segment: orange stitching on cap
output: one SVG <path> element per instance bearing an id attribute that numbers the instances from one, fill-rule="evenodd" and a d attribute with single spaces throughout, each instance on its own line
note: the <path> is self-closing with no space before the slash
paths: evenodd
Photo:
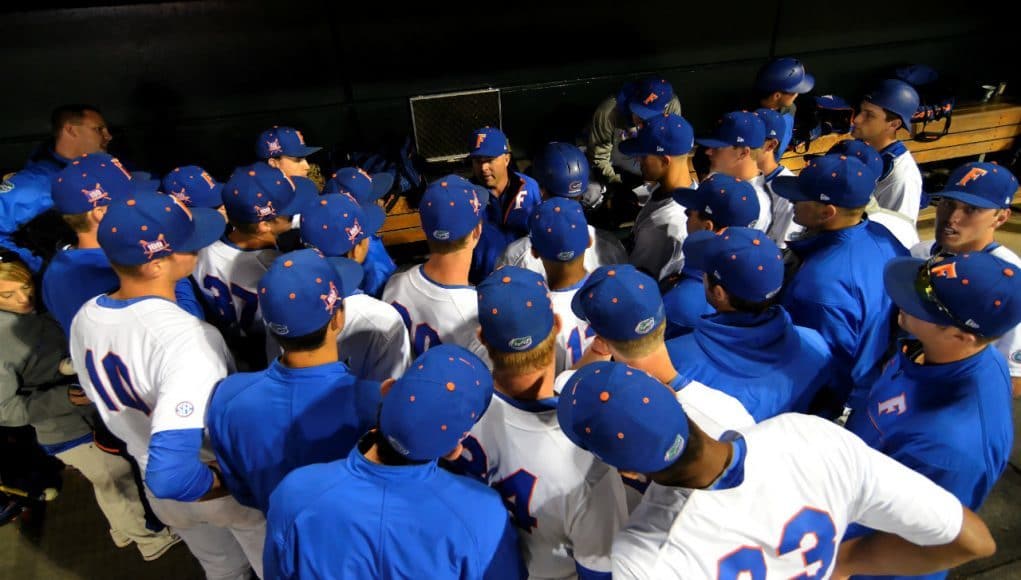
<path id="1" fill-rule="evenodd" d="M 296 294 L 292 292 L 292 293 L 289 294 L 289 298 L 292 300 L 294 300 L 296 298 Z"/>
<path id="2" fill-rule="evenodd" d="M 610 398 L 610 393 L 606 391 L 602 391 L 599 396 L 601 402 L 607 402 Z"/>
<path id="3" fill-rule="evenodd" d="M 643 397 L 642 401 L 644 405 L 645 404 L 648 404 L 650 401 L 649 397 Z"/>
<path id="4" fill-rule="evenodd" d="M 615 270 L 610 270 L 607 272 L 607 276 L 615 276 L 616 272 Z"/>
<path id="5" fill-rule="evenodd" d="M 147 225 L 143 225 L 140 227 L 141 231 L 147 231 L 148 229 Z"/>
<path id="6" fill-rule="evenodd" d="M 452 382 L 448 382 L 447 384 L 446 382 L 446 388 L 447 390 L 452 392 L 456 389 L 456 385 Z"/>
<path id="7" fill-rule="evenodd" d="M 493 315 L 497 315 L 498 313 L 498 309 L 494 307 L 491 312 L 492 312 Z"/>
<path id="8" fill-rule="evenodd" d="M 533 304 L 532 301 L 526 301 L 526 307 L 531 308 Z"/>
<path id="9" fill-rule="evenodd" d="M 962 285 L 967 285 L 969 284 L 969 280 L 967 279 L 962 279 L 961 281 Z"/>
<path id="10" fill-rule="evenodd" d="M 415 401 L 415 397 L 416 396 L 412 395 L 409 398 L 410 403 Z"/>
<path id="11" fill-rule="evenodd" d="M 290 267 L 293 265 L 293 261 L 291 260 L 287 260 L 284 262 L 284 266 L 286 267 Z"/>
<path id="12" fill-rule="evenodd" d="M 446 431 L 447 429 L 447 425 L 443 424 L 445 425 L 441 425 L 440 428 L 442 431 Z"/>
<path id="13" fill-rule="evenodd" d="M 321 277 L 317 277 L 315 280 L 317 284 L 320 283 L 322 283 L 322 281 Z"/>
<path id="14" fill-rule="evenodd" d="M 618 432 L 617 434 L 617 438 L 622 440 L 624 438 L 624 434 L 622 432 Z"/>
<path id="15" fill-rule="evenodd" d="M 507 276 L 504 276 L 501 280 L 502 282 L 506 284 L 511 282 L 511 277 Z"/>

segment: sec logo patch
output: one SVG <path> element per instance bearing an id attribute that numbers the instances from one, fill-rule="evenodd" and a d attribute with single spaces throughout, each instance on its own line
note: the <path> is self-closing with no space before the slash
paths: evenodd
<path id="1" fill-rule="evenodd" d="M 175 411 L 178 416 L 183 418 L 191 415 L 194 411 L 194 407 L 192 403 L 184 401 L 177 404 Z"/>

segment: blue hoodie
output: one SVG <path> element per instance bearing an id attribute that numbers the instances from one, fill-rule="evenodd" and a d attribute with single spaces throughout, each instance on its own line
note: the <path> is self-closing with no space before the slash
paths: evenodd
<path id="1" fill-rule="evenodd" d="M 680 278 L 676 285 L 663 295 L 666 323 L 666 338 L 669 339 L 690 334 L 703 316 L 715 313 L 715 309 L 708 304 L 705 295 L 705 290 L 702 278 L 702 273 L 685 268 L 681 273 Z"/>
<path id="2" fill-rule="evenodd" d="M 738 312 L 725 312 L 703 317 L 691 334 L 667 341 L 667 348 L 672 362 L 682 376 L 702 383 L 732 396 L 740 401 L 757 422 L 787 412 L 804 412 L 817 392 L 830 381 L 831 351 L 821 336 L 813 330 L 794 325 L 789 315 L 782 307 L 775 306 L 760 315 Z"/>

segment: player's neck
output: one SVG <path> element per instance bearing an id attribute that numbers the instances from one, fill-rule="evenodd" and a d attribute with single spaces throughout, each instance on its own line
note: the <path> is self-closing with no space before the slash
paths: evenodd
<path id="1" fill-rule="evenodd" d="M 856 226 L 862 222 L 862 216 L 845 216 L 837 215 L 832 219 L 823 224 L 819 229 L 819 231 L 837 231 L 850 228 Z"/>
<path id="2" fill-rule="evenodd" d="M 76 247 L 79 249 L 95 249 L 100 248 L 98 241 L 98 232 L 94 230 L 89 232 L 82 233 L 82 232 L 77 233 L 77 243 Z"/>
<path id="3" fill-rule="evenodd" d="M 572 287 L 576 285 L 584 279 L 588 274 L 584 266 L 584 260 L 583 259 L 570 263 L 553 263 L 544 261 L 544 268 L 546 272 L 548 285 L 551 290 L 559 290 Z"/>
<path id="4" fill-rule="evenodd" d="M 468 276 L 471 265 L 472 249 L 467 249 L 448 254 L 432 254 L 423 266 L 424 273 L 431 280 L 442 285 L 453 286 L 463 286 L 468 285 Z"/>
<path id="5" fill-rule="evenodd" d="M 232 230 L 227 236 L 231 243 L 240 248 L 250 250 L 273 248 L 276 246 L 276 235 L 269 233 L 246 234 L 236 230 Z"/>
<path id="6" fill-rule="evenodd" d="M 144 297 L 158 297 L 163 298 L 172 302 L 176 302 L 176 295 L 175 290 L 177 281 L 167 278 L 163 278 L 152 280 L 142 280 L 120 276 L 120 288 L 108 296 L 118 300 L 127 300 Z"/>
<path id="7" fill-rule="evenodd" d="M 879 136 L 874 139 L 865 141 L 866 143 L 873 147 L 878 153 L 890 145 L 898 141 L 896 137 L 892 135 L 884 135 Z"/>
<path id="8" fill-rule="evenodd" d="M 497 370 L 493 370 L 494 388 L 503 394 L 513 399 L 526 401 L 547 399 L 554 396 L 555 367 L 552 362 L 543 369 L 527 373 L 519 374 L 505 373 Z"/>
<path id="9" fill-rule="evenodd" d="M 314 350 L 308 351 L 286 351 L 281 355 L 280 360 L 281 364 L 288 368 L 296 369 L 309 368 L 334 363 L 339 360 L 339 356 L 336 336 L 328 333 L 322 346 Z"/>
<path id="10" fill-rule="evenodd" d="M 946 364 L 960 361 L 971 357 L 977 354 L 989 346 L 988 344 L 978 345 L 938 344 L 928 344 L 922 343 L 923 352 L 915 362 L 919 364 L 927 365 Z"/>
<path id="11" fill-rule="evenodd" d="M 678 377 L 678 373 L 670 358 L 664 342 L 652 353 L 643 357 L 624 360 L 621 361 L 635 368 L 645 371 L 664 384 L 668 384 Z"/>
<path id="12" fill-rule="evenodd" d="M 757 177 L 761 174 L 760 170 L 757 164 L 750 157 L 745 161 L 737 166 L 733 177 L 734 177 L 743 181 L 748 181 Z"/>
<path id="13" fill-rule="evenodd" d="M 79 148 L 74 144 L 68 142 L 65 140 L 58 140 L 54 145 L 54 151 L 57 155 L 66 159 L 74 159 L 82 155 Z"/>
<path id="14" fill-rule="evenodd" d="M 717 481 L 727 468 L 732 460 L 733 456 L 733 443 L 717 441 L 707 436 L 703 436 L 704 446 L 702 453 L 688 466 L 675 485 L 691 489 L 706 489 Z"/>
<path id="15" fill-rule="evenodd" d="M 500 179 L 495 182 L 494 187 L 490 189 L 493 195 L 497 197 L 500 197 L 507 187 L 509 183 L 509 175 L 510 175 L 509 171 Z"/>
<path id="16" fill-rule="evenodd" d="M 668 191 L 684 188 L 691 188 L 693 184 L 692 180 L 687 156 L 681 156 L 679 162 L 670 166 L 660 183 L 661 187 Z"/>
<path id="17" fill-rule="evenodd" d="M 758 167 L 762 175 L 768 175 L 774 171 L 779 167 L 779 164 L 771 151 L 763 150 L 760 159 Z"/>

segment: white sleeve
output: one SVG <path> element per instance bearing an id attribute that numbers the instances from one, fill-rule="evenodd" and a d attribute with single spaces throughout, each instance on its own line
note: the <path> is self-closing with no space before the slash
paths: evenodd
<path id="1" fill-rule="evenodd" d="M 672 527 L 689 496 L 690 490 L 661 486 L 653 482 L 648 488 L 641 502 L 627 521 L 626 526 L 615 536 L 612 554 L 613 576 L 614 580 L 625 579 L 645 580 L 655 577 L 655 570 L 661 548 L 667 542 Z"/>
<path id="2" fill-rule="evenodd" d="M 833 459 L 843 462 L 844 473 L 855 474 L 858 482 L 857 492 L 848 515 L 848 522 L 856 522 L 873 529 L 898 535 L 915 544 L 923 546 L 948 544 L 959 535 L 963 522 L 963 507 L 958 499 L 924 476 L 871 448 L 850 432 L 833 430 L 842 438 L 840 457 Z"/>
<path id="3" fill-rule="evenodd" d="M 654 276 L 658 274 L 669 258 L 673 250 L 672 239 L 668 237 L 667 227 L 658 225 L 650 219 L 639 228 L 634 231 L 634 245 L 628 261 L 637 268 L 642 269 Z"/>
<path id="4" fill-rule="evenodd" d="M 627 253 L 621 241 L 615 236 L 612 233 L 597 229 L 595 232 L 595 239 L 593 243 L 593 248 L 596 254 L 596 260 L 599 266 L 617 264 L 622 264 L 627 263 Z"/>
<path id="5" fill-rule="evenodd" d="M 912 257 L 924 259 L 930 258 L 932 246 L 936 243 L 934 240 L 927 240 L 914 245 L 909 250 Z"/>
<path id="6" fill-rule="evenodd" d="M 395 310 L 394 322 L 383 332 L 383 339 L 378 346 L 379 359 L 375 362 L 375 368 L 386 378 L 400 378 L 412 363 L 412 354 L 411 345 L 408 333 L 399 314 Z"/>
<path id="7" fill-rule="evenodd" d="M 709 436 L 718 440 L 723 433 L 730 430 L 738 430 L 755 424 L 754 419 L 737 399 L 727 394 L 702 384 L 696 381 L 692 381 L 677 392 L 677 399 L 681 404 L 687 416 Z"/>
<path id="8" fill-rule="evenodd" d="M 658 280 L 663 280 L 671 275 L 680 273 L 684 265 L 683 242 L 679 240 L 677 236 L 673 235 L 673 229 L 675 226 L 671 225 L 667 232 L 670 234 L 670 242 L 672 246 L 671 254 L 667 261 L 658 273 Z"/>
<path id="9" fill-rule="evenodd" d="M 882 199 L 877 198 L 880 206 L 900 213 L 909 218 L 912 223 L 916 223 L 921 199 L 922 183 L 920 172 L 912 159 L 898 159 L 894 169 L 888 177 L 889 182 L 881 190 Z M 909 157 L 911 155 L 906 153 L 904 155 Z"/>
<path id="10" fill-rule="evenodd" d="M 154 361 L 156 382 L 158 392 L 156 404 L 152 412 L 150 434 L 171 430 L 203 428 L 207 405 L 214 386 L 234 368 L 224 341 L 216 329 L 209 325 L 195 320 L 196 325 L 176 332 L 169 328 L 163 337 L 158 358 Z"/>
<path id="11" fill-rule="evenodd" d="M 569 499 L 566 527 L 567 534 L 572 544 L 574 560 L 586 569 L 599 572 L 610 572 L 612 567 L 611 562 L 611 552 L 614 536 L 628 518 L 624 486 L 618 471 L 598 461 L 592 468 L 602 471 L 601 477 L 590 487 L 583 486 Z"/>
<path id="12" fill-rule="evenodd" d="M 1018 331 L 1021 326 L 1016 326 L 995 341 L 995 348 L 1006 358 L 1011 377 L 1021 377 L 1021 332 Z"/>

